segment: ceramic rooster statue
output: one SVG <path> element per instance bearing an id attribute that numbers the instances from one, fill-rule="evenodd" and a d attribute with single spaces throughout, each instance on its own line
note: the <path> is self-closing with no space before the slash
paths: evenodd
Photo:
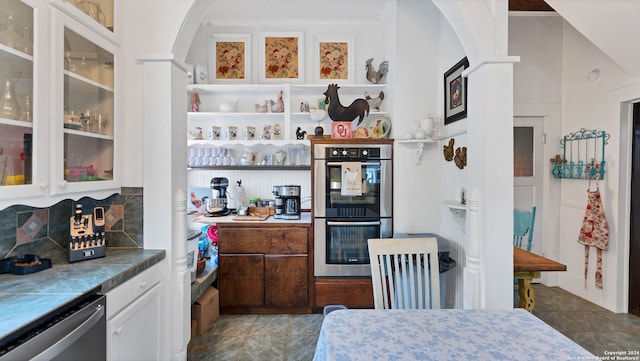
<path id="1" fill-rule="evenodd" d="M 348 107 L 344 107 L 340 102 L 337 91 L 340 87 L 336 84 L 329 84 L 327 91 L 323 93 L 326 97 L 325 102 L 327 105 L 327 112 L 330 118 L 334 121 L 351 121 L 358 117 L 358 126 L 369 113 L 369 103 L 364 99 L 360 98 L 353 101 Z"/>
<path id="2" fill-rule="evenodd" d="M 371 58 L 366 61 L 366 79 L 372 83 L 377 84 L 381 82 L 383 78 L 388 72 L 388 61 L 381 62 L 379 66 L 377 72 L 373 67 L 372 63 L 374 58 Z"/>
<path id="3" fill-rule="evenodd" d="M 371 97 L 368 92 L 364 92 L 365 100 L 369 103 L 370 109 L 374 109 L 378 112 L 380 110 L 380 106 L 384 98 L 384 93 L 385 92 L 381 91 L 378 97 L 374 98 Z"/>

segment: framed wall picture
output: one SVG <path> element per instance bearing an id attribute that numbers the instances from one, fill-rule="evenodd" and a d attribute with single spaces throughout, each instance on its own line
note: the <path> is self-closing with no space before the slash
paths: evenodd
<path id="1" fill-rule="evenodd" d="M 458 120 L 465 118 L 467 114 L 467 78 L 462 76 L 463 70 L 469 67 L 469 63 L 467 57 L 465 57 L 444 73 L 444 125 L 449 124 Z"/>
<path id="2" fill-rule="evenodd" d="M 210 83 L 249 83 L 252 81 L 251 76 L 251 34 L 211 34 L 209 40 L 209 66 L 208 70 Z"/>
<path id="3" fill-rule="evenodd" d="M 353 37 L 331 36 L 324 36 L 320 35 L 315 37 L 314 52 L 314 68 L 313 72 L 314 80 L 318 82 L 330 82 L 353 83 L 355 78 L 354 69 L 355 49 Z"/>
<path id="4" fill-rule="evenodd" d="M 265 32 L 260 35 L 259 53 L 260 57 L 259 70 L 259 78 L 261 82 L 276 82 L 280 83 L 285 82 L 296 83 L 304 81 L 304 34 L 300 32 L 283 33 L 281 32 Z"/>

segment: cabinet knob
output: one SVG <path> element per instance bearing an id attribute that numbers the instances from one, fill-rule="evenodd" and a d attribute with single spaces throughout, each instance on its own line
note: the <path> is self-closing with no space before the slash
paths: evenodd
<path id="1" fill-rule="evenodd" d="M 48 183 L 41 183 L 39 186 L 41 190 L 45 190 L 48 189 Z"/>
<path id="2" fill-rule="evenodd" d="M 59 188 L 66 188 L 66 187 L 68 184 L 69 183 L 65 180 L 64 180 L 58 183 L 58 185 Z"/>
<path id="3" fill-rule="evenodd" d="M 139 285 L 140 289 L 142 289 L 146 288 L 146 281 L 142 281 Z"/>
<path id="4" fill-rule="evenodd" d="M 122 333 L 123 329 L 121 326 L 117 328 L 116 329 L 114 332 L 115 335 L 120 335 Z"/>

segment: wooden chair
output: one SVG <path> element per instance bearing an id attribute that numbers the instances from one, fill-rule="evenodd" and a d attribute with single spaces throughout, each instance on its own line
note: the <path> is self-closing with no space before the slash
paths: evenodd
<path id="1" fill-rule="evenodd" d="M 439 268 L 437 239 L 432 237 L 426 238 L 403 238 L 369 239 L 368 244 L 372 277 L 374 298 L 374 305 L 376 309 L 422 309 L 427 308 L 440 309 L 440 295 Z"/>
<path id="2" fill-rule="evenodd" d="M 536 212 L 536 208 L 534 205 L 531 211 L 520 211 L 514 208 L 514 234 L 513 238 L 514 246 L 519 248 L 523 248 L 523 242 L 526 240 L 525 246 L 527 251 L 531 251 Z M 514 307 L 519 306 L 518 280 L 514 278 Z"/>
<path id="3" fill-rule="evenodd" d="M 536 208 L 537 207 L 533 206 L 531 211 L 520 211 L 514 208 L 514 246 L 519 248 L 523 248 L 523 242 L 526 238 L 527 241 L 526 246 L 526 250 L 529 251 L 531 250 L 535 220 L 536 212 Z"/>

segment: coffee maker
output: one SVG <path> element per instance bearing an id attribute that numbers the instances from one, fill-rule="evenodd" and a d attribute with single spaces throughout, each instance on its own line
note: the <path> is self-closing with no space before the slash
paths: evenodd
<path id="1" fill-rule="evenodd" d="M 272 192 L 274 195 L 275 210 L 274 219 L 280 219 L 295 220 L 301 218 L 301 204 L 300 193 L 301 187 L 298 185 L 280 185 L 278 186 L 274 186 Z"/>
<path id="2" fill-rule="evenodd" d="M 225 177 L 215 177 L 210 180 L 210 185 L 212 192 L 211 198 L 207 198 L 205 201 L 206 216 L 214 217 L 230 215 L 231 211 L 227 208 L 227 190 L 229 183 L 228 179 Z"/>

